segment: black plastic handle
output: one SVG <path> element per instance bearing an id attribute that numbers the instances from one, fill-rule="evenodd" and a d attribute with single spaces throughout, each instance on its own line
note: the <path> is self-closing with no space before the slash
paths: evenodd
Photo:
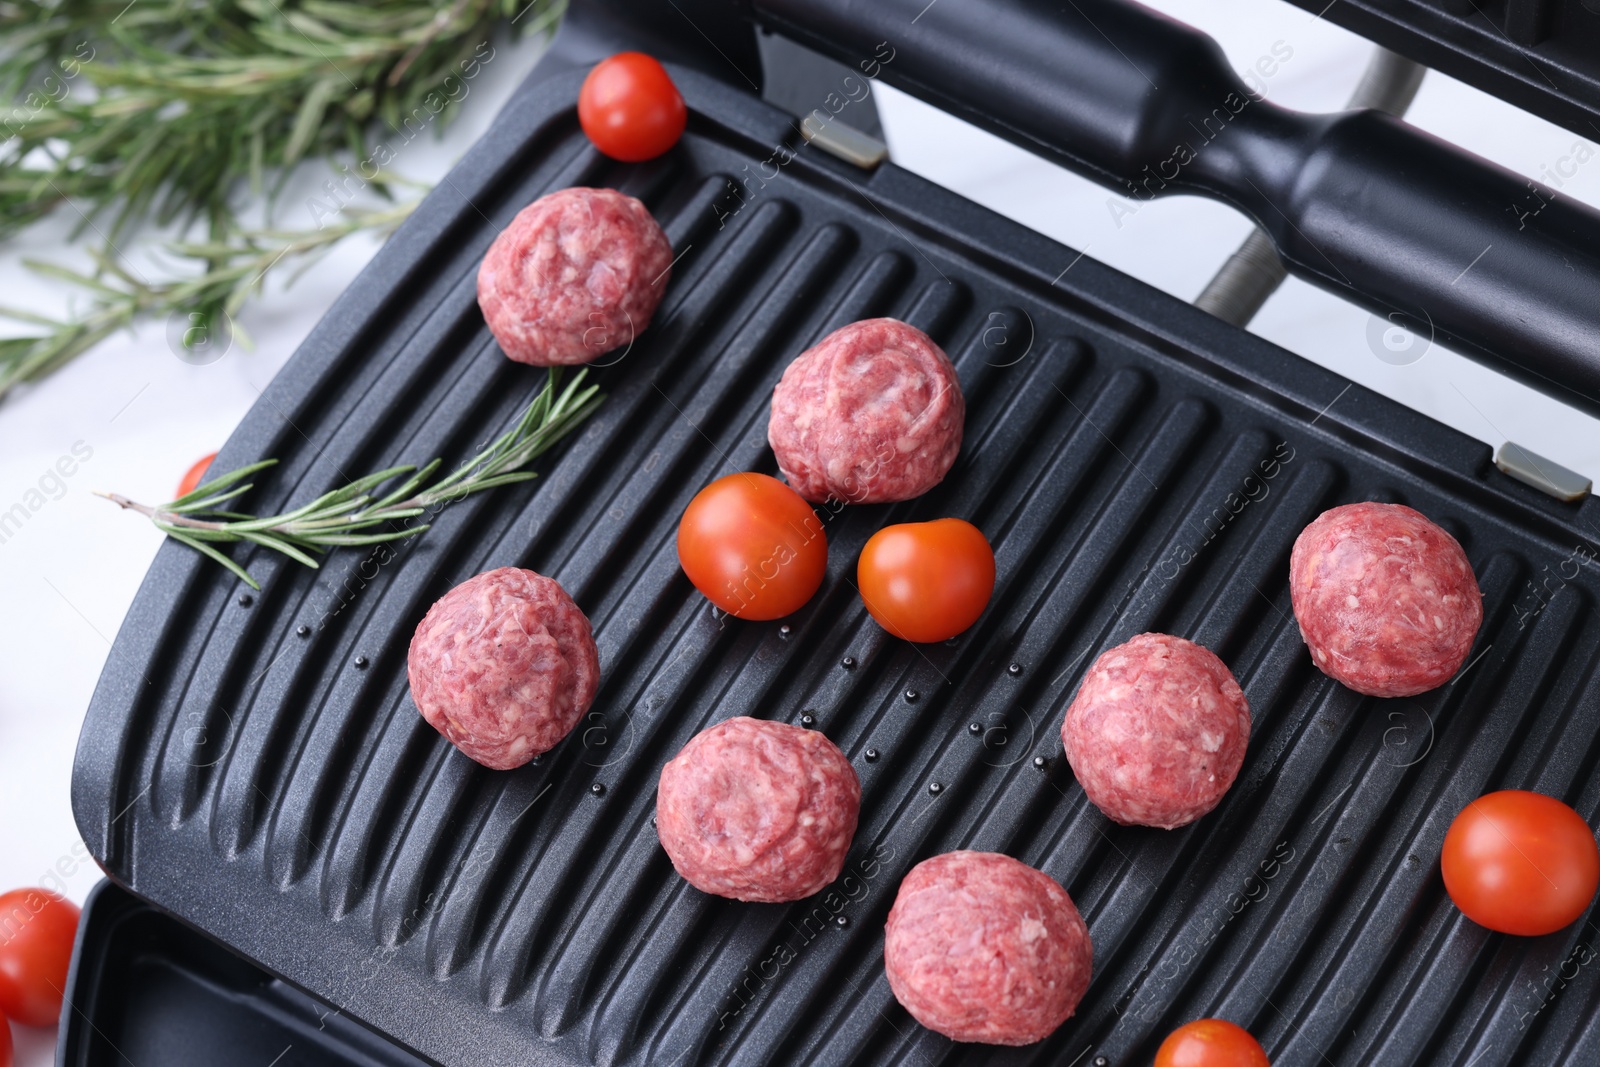
<path id="1" fill-rule="evenodd" d="M 1270 234 L 1289 270 L 1308 279 L 1494 366 L 1566 402 L 1600 413 L 1600 214 L 1384 114 L 1367 110 L 1317 116 L 1290 111 L 1256 97 L 1232 71 L 1215 41 L 1191 28 L 1126 0 L 751 0 L 758 22 L 850 63 L 882 54 L 883 41 L 894 50 L 880 77 L 948 111 L 1126 194 L 1146 198 L 1177 192 L 1198 193 L 1228 202 L 1253 217 Z"/>

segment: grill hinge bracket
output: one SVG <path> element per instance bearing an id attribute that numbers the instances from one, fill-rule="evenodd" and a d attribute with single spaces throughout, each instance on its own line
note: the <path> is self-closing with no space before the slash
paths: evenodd
<path id="1" fill-rule="evenodd" d="M 807 142 L 844 161 L 865 170 L 873 170 L 887 158 L 887 145 L 882 141 L 837 120 L 822 124 L 811 114 L 802 119 L 801 130 Z"/>
<path id="2" fill-rule="evenodd" d="M 1593 480 L 1510 441 L 1501 445 L 1495 456 L 1495 464 L 1504 473 L 1553 497 L 1568 502 L 1581 500 L 1591 492 Z"/>

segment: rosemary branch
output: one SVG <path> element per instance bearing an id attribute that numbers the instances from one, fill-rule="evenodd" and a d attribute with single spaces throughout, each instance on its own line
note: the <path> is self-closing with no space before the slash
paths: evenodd
<path id="1" fill-rule="evenodd" d="M 314 556 L 332 547 L 369 545 L 415 537 L 430 526 L 407 521 L 470 495 L 537 477 L 524 467 L 570 433 L 596 410 L 604 398 L 595 385 L 583 386 L 587 370 L 582 370 L 563 388 L 559 370 L 552 367 L 546 384 L 513 427 L 451 474 L 427 485 L 442 462 L 437 459 L 420 468 L 404 464 L 372 473 L 290 511 L 264 518 L 222 508 L 254 487 L 246 478 L 277 463 L 275 459 L 263 460 L 207 480 L 175 501 L 154 507 L 133 501 L 120 494 L 97 492 L 120 507 L 146 516 L 162 533 L 214 559 L 253 588 L 261 588 L 247 570 L 213 545 L 246 541 L 276 551 L 312 568 L 320 566 Z M 373 497 L 378 487 L 397 478 L 401 482 L 381 497 Z"/>
<path id="2" fill-rule="evenodd" d="M 69 202 L 78 220 L 73 240 L 93 229 L 95 270 L 88 275 L 30 261 L 30 267 L 88 290 L 93 300 L 84 312 L 59 321 L 22 310 L 3 315 L 46 328 L 44 334 L 0 339 L 0 401 L 18 384 L 42 377 L 140 318 L 186 311 L 200 327 L 234 314 L 284 258 L 325 247 L 356 231 L 392 228 L 415 204 L 364 212 L 310 234 L 247 230 L 240 214 L 264 202 L 269 209 L 298 165 L 317 157 L 354 166 L 372 192 L 389 199 L 399 179 L 385 168 L 393 151 L 427 128 L 440 132 L 469 97 L 502 35 L 547 31 L 564 11 L 564 0 L 97 0 L 0 0 L 0 241 Z M 204 235 L 204 240 L 174 246 L 179 255 L 201 260 L 198 270 L 145 282 L 131 276 L 117 244 L 144 222 Z"/>
<path id="3" fill-rule="evenodd" d="M 68 198 L 82 206 L 86 221 L 106 213 L 111 242 L 145 219 L 164 225 L 198 220 L 211 224 L 213 239 L 234 223 L 241 187 L 258 197 L 273 189 L 301 159 L 347 153 L 354 163 L 417 117 L 442 126 L 466 99 L 477 71 L 493 56 L 490 40 L 502 28 L 543 30 L 562 13 L 557 0 L 141 0 L 0 0 L 0 236 L 42 216 Z"/>
<path id="4" fill-rule="evenodd" d="M 88 289 L 96 296 L 91 309 L 79 317 L 59 321 L 27 310 L 0 306 L 0 318 L 45 327 L 42 333 L 0 339 L 0 400 L 19 384 L 41 378 L 142 317 L 158 317 L 180 311 L 190 311 L 194 324 L 208 328 L 237 314 L 243 303 L 259 290 L 267 273 L 285 261 L 324 251 L 345 238 L 359 232 L 387 233 L 417 208 L 418 198 L 377 210 L 346 212 L 340 221 L 315 230 L 293 231 L 264 230 L 241 234 L 226 242 L 180 243 L 167 246 L 174 255 L 201 261 L 199 274 L 154 282 L 134 274 L 114 257 L 94 252 L 99 271 L 93 276 L 48 263 L 28 260 L 31 269 Z M 247 346 L 250 338 L 235 324 L 233 332 Z"/>

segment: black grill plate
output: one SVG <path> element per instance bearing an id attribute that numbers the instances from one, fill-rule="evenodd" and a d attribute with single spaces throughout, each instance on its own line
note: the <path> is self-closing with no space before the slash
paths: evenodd
<path id="1" fill-rule="evenodd" d="M 1594 925 L 1527 941 L 1491 935 L 1461 918 L 1443 894 L 1436 857 L 1451 816 L 1482 790 L 1523 785 L 1568 798 L 1593 822 L 1600 804 L 1595 568 L 1572 562 L 1598 526 L 1595 501 L 1563 506 L 1499 475 L 1483 446 L 895 168 L 863 173 L 799 143 L 791 119 L 688 70 L 676 72 L 694 111 L 688 136 L 667 158 L 641 167 L 606 163 L 584 141 L 574 117 L 577 74 L 530 87 L 350 288 L 239 427 L 218 468 L 279 456 L 251 505 L 274 510 L 391 462 L 460 461 L 509 421 L 542 379 L 498 354 L 473 300 L 476 265 L 499 226 L 541 193 L 572 184 L 612 184 L 646 200 L 682 255 L 656 326 L 623 358 L 597 372 L 610 397 L 582 434 L 538 463 L 538 481 L 453 505 L 409 548 L 336 552 L 319 573 L 258 552 L 238 555 L 265 586 L 248 607 L 226 572 L 174 543 L 162 548 L 122 630 L 88 715 L 74 778 L 74 809 L 92 850 L 116 880 L 435 1061 L 448 1064 L 1145 1063 L 1172 1025 L 1218 1012 L 1251 1026 L 1278 1064 L 1591 1064 L 1600 1061 Z M 831 328 L 874 314 L 900 316 L 928 330 L 955 358 L 970 405 L 963 457 L 941 488 L 907 505 L 851 508 L 829 520 L 830 579 L 788 626 L 720 622 L 677 570 L 674 526 L 693 493 L 723 472 L 774 467 L 763 437 L 770 389 L 789 360 Z M 1042 1045 L 1008 1052 L 953 1044 L 917 1026 L 893 1000 L 881 971 L 882 924 L 902 873 L 928 854 L 964 847 L 1007 851 L 1059 878 L 1089 919 L 1096 975 L 1077 1016 Z M 657 770 L 697 730 L 738 713 L 794 721 L 807 710 L 856 763 L 865 787 L 861 829 L 837 892 L 793 906 L 744 906 L 693 892 L 671 870 L 650 826 Z M 1406 501 L 1446 525 L 1466 546 L 1486 592 L 1486 623 L 1465 678 L 1414 701 L 1364 700 L 1314 671 L 1289 614 L 1286 555 L 1301 526 L 1327 506 L 1359 499 Z M 406 641 L 430 601 L 475 572 L 513 563 L 557 577 L 595 621 L 606 676 L 591 718 L 535 766 L 494 774 L 461 757 L 416 715 L 405 686 Z M 1179 832 L 1117 828 L 1088 805 L 1060 756 L 1059 721 L 1084 669 L 1099 651 L 1147 628 L 1186 635 L 1216 650 L 1240 677 L 1256 717 L 1246 769 L 1218 812 Z M 971 518 L 995 543 L 1001 579 L 982 623 L 949 645 L 914 647 L 884 637 L 851 588 L 858 548 L 883 523 L 948 515 Z"/>

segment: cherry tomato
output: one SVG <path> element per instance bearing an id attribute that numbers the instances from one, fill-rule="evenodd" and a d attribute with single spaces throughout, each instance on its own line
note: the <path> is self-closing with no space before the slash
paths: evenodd
<path id="1" fill-rule="evenodd" d="M 766 621 L 788 615 L 804 605 L 818 589 L 826 573 L 827 547 L 823 528 L 811 506 L 792 489 L 773 477 L 756 473 L 738 473 L 713 481 L 693 498 L 679 524 L 677 545 L 680 562 L 691 582 L 716 606 L 738 618 Z"/>
<path id="2" fill-rule="evenodd" d="M 217 453 L 213 452 L 196 461 L 187 471 L 180 482 L 177 491 L 177 497 L 185 496 L 197 488 Z"/>
<path id="3" fill-rule="evenodd" d="M 581 127 L 600 152 L 622 162 L 640 162 L 661 156 L 677 142 L 686 127 L 687 111 L 684 100 L 663 66 L 655 58 L 640 52 L 621 52 L 602 61 L 590 71 L 579 92 L 578 111 Z"/>
<path id="4" fill-rule="evenodd" d="M 1506 790 L 1487 794 L 1470 803 L 1453 821 L 1444 840 L 1441 863 L 1445 886 L 1453 902 L 1471 920 L 1496 932 L 1532 936 L 1551 933 L 1569 925 L 1587 909 L 1600 885 L 1600 851 L 1591 828 L 1575 810 L 1555 798 L 1528 791 Z"/>
<path id="5" fill-rule="evenodd" d="M 859 590 L 870 615 L 891 634 L 910 641 L 926 643 L 946 640 L 966 630 L 980 617 L 990 598 L 995 582 L 994 553 L 981 531 L 962 519 L 947 518 L 925 522 L 891 525 L 875 533 L 863 548 L 857 567 Z"/>
<path id="6" fill-rule="evenodd" d="M 44 889 L 18 889 L 0 896 L 0 1012 L 19 1024 L 34 1026 L 54 1026 L 59 1019 L 80 909 L 61 896 Z"/>
<path id="7" fill-rule="evenodd" d="M 1245 1029 L 1227 1020 L 1210 1018 L 1192 1021 L 1173 1031 L 1162 1043 L 1155 1058 L 1154 1067 L 1270 1067 L 1269 1060 L 1258 1041 Z"/>
<path id="8" fill-rule="evenodd" d="M 9 1025 L 3 1016 L 0 1016 L 0 1067 L 13 1067 L 13 1045 Z"/>

